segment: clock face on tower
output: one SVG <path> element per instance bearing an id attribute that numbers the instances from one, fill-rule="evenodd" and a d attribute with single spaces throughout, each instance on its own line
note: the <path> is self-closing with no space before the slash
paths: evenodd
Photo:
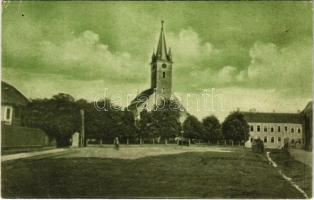
<path id="1" fill-rule="evenodd" d="M 164 62 L 162 65 L 162 68 L 166 68 L 167 66 Z"/>

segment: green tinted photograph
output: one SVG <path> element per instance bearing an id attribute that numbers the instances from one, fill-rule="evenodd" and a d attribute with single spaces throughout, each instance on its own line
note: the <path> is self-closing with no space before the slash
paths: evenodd
<path id="1" fill-rule="evenodd" d="M 1 75 L 1 198 L 64 199 L 70 198 L 125 199 L 179 199 L 312 199 L 312 96 L 313 74 L 312 70 L 313 6 L 312 1 L 8 1 L 2 2 Z"/>

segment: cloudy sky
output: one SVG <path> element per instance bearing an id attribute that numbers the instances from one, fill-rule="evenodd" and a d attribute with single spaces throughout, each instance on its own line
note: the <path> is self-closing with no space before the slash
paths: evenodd
<path id="1" fill-rule="evenodd" d="M 2 79 L 15 86 L 29 98 L 38 98 L 49 97 L 60 92 L 68 93 L 75 97 L 91 100 L 104 95 L 104 88 L 108 88 L 109 96 L 122 96 L 121 105 L 127 104 L 126 94 L 135 94 L 150 86 L 150 68 L 149 64 L 152 51 L 156 49 L 161 20 L 165 20 L 165 30 L 167 46 L 171 47 L 173 56 L 173 92 L 184 100 L 188 94 L 200 95 L 204 89 L 215 92 L 215 105 L 210 108 L 191 109 L 190 112 L 201 118 L 206 115 L 215 114 L 221 119 L 234 109 L 247 110 L 254 108 L 259 111 L 294 112 L 303 109 L 312 96 L 312 6 L 310 2 L 249 2 L 243 1 L 227 2 L 85 2 L 15 2 L 5 3 L 2 18 L 3 22 Z"/>

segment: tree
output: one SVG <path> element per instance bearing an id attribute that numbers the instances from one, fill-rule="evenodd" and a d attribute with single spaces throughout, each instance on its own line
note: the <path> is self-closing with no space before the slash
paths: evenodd
<path id="1" fill-rule="evenodd" d="M 222 130 L 223 134 L 226 139 L 236 141 L 234 142 L 239 142 L 247 140 L 249 136 L 249 126 L 245 119 L 243 114 L 239 112 L 234 112 L 227 116 L 222 125 Z"/>
<path id="2" fill-rule="evenodd" d="M 204 131 L 202 124 L 196 117 L 192 115 L 188 115 L 188 116 L 183 123 L 183 125 L 184 137 L 192 139 L 201 139 Z"/>
<path id="3" fill-rule="evenodd" d="M 154 131 L 152 113 L 147 111 L 147 109 L 143 109 L 140 113 L 140 118 L 138 122 L 139 130 L 139 137 L 142 139 L 154 137 L 154 134 L 152 134 L 156 131 Z"/>
<path id="4" fill-rule="evenodd" d="M 62 93 L 55 95 L 50 99 L 36 99 L 31 101 L 27 107 L 26 112 L 26 117 L 25 122 L 27 126 L 39 128 L 43 130 L 48 134 L 49 138 L 55 138 L 57 143 L 57 147 L 65 146 L 69 145 L 69 140 L 73 133 L 80 129 L 80 114 L 79 107 L 75 103 L 73 97 L 67 94 Z"/>
<path id="5" fill-rule="evenodd" d="M 134 139 L 136 135 L 136 131 L 137 131 L 135 124 L 135 119 L 134 115 L 131 111 L 127 111 L 127 109 L 123 110 L 125 111 L 116 111 L 116 113 L 113 113 L 119 115 L 119 119 L 117 121 L 118 132 L 120 133 L 119 136 L 124 139 L 126 139 L 126 140 L 128 143 L 130 139 Z"/>
<path id="6" fill-rule="evenodd" d="M 124 125 L 123 118 L 123 111 L 117 106 L 113 105 L 109 99 L 104 99 L 93 103 L 93 106 L 90 112 L 90 116 L 89 120 L 96 128 L 97 132 L 95 133 L 97 137 L 97 139 L 100 139 L 105 141 L 109 143 L 112 143 L 115 137 L 117 137 L 121 138 L 124 136 L 124 132 L 125 130 L 123 126 Z"/>
<path id="7" fill-rule="evenodd" d="M 223 139 L 223 136 L 221 130 L 221 126 L 219 120 L 213 115 L 212 115 L 203 119 L 202 122 L 204 129 L 203 139 L 207 141 L 211 141 L 213 143 L 218 141 L 219 140 Z"/>
<path id="8" fill-rule="evenodd" d="M 180 114 L 180 110 L 175 108 L 177 108 L 177 104 L 178 103 L 173 100 L 169 99 L 164 99 L 162 107 L 161 105 L 155 106 L 154 112 L 153 110 L 152 113 L 152 126 L 151 124 L 152 129 L 151 130 L 157 135 L 161 138 L 166 140 L 166 142 L 169 138 L 173 138 L 175 137 L 180 133 L 181 129 Z"/>

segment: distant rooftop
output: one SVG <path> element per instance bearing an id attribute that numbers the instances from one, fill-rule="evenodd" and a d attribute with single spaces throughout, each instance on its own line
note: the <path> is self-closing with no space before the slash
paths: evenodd
<path id="1" fill-rule="evenodd" d="M 296 113 L 279 113 L 253 112 L 241 112 L 244 116 L 247 122 L 266 123 L 293 123 L 300 124 L 302 123 L 302 119 L 300 114 Z"/>

